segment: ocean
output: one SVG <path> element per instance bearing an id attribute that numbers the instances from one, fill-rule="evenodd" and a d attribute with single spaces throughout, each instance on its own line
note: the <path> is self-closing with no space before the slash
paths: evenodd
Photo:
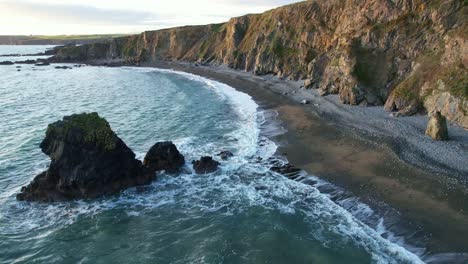
<path id="1" fill-rule="evenodd" d="M 369 225 L 361 217 L 374 217 L 374 212 L 366 205 L 354 200 L 352 206 L 346 206 L 307 182 L 321 182 L 317 177 L 304 173 L 300 180 L 291 180 L 270 170 L 269 159 L 284 159 L 276 156 L 277 145 L 273 138 L 283 131 L 274 111 L 260 108 L 250 96 L 224 84 L 191 74 L 168 70 L 128 67 L 114 68 L 86 66 L 65 70 L 50 66 L 13 65 L 0 67 L 0 263 L 338 263 L 423 263 L 422 253 L 405 245 L 404 241 L 387 234 L 381 218 L 378 225 Z M 187 172 L 177 176 L 162 175 L 143 191 L 134 188 L 124 191 L 119 195 L 97 199 L 46 204 L 16 201 L 15 195 L 38 174 L 47 168 L 50 159 L 38 149 L 48 124 L 56 121 L 67 115 L 84 112 L 97 112 L 108 121 L 118 136 L 142 159 L 151 146 L 159 141 L 172 140 L 187 160 Z M 231 160 L 221 162 L 219 171 L 208 175 L 197 175 L 191 172 L 190 161 L 205 155 L 216 156 L 221 150 L 230 150 L 235 154 Z M 44 51 L 48 46 L 0 46 L 0 54 L 30 54 Z M 14 61 L 35 58 L 15 56 L 0 59 Z"/>

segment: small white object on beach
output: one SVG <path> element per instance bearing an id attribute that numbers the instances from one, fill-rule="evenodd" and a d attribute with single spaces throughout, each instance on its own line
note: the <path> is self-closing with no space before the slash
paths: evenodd
<path id="1" fill-rule="evenodd" d="M 307 100 L 305 99 L 301 101 L 301 104 L 305 105 L 311 103 Z"/>

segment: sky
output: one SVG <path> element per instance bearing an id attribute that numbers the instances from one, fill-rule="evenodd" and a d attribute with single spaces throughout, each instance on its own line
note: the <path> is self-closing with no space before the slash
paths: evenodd
<path id="1" fill-rule="evenodd" d="M 177 26 L 190 25 L 196 25 L 225 22 L 230 18 L 250 13 L 259 13 L 280 6 L 301 1 L 297 0 L 166 0 L 78 0 L 0 0 L 0 35 L 51 35 L 135 33 Z"/>

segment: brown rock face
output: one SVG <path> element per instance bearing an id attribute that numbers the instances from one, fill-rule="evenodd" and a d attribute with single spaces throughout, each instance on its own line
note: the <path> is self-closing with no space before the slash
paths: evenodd
<path id="1" fill-rule="evenodd" d="M 468 7 L 463 0 L 402 0 L 398 1 L 378 0 L 332 0 L 327 1 L 306 1 L 268 11 L 262 14 L 233 18 L 222 24 L 183 27 L 147 32 L 137 35 L 113 39 L 110 43 L 86 45 L 60 50 L 54 60 L 59 61 L 105 59 L 119 59 L 133 61 L 173 60 L 224 64 L 232 68 L 249 71 L 259 75 L 271 74 L 290 79 L 306 79 L 305 87 L 319 88 L 322 94 L 338 94 L 344 104 L 382 105 L 387 102 L 388 108 L 407 116 L 420 110 L 441 111 L 450 120 L 467 128 L 468 94 L 466 88 L 468 84 L 468 28 L 466 16 Z M 438 85 L 440 79 L 445 85 Z"/>
<path id="2" fill-rule="evenodd" d="M 432 139 L 441 141 L 449 139 L 448 134 L 446 119 L 438 110 L 430 115 L 430 118 L 426 132 L 426 135 L 430 136 Z"/>

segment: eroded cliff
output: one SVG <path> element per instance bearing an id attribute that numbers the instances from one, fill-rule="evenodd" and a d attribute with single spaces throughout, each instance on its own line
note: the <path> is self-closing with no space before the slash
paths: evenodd
<path id="1" fill-rule="evenodd" d="M 248 15 L 231 19 L 227 23 L 176 28 L 147 32 L 137 35 L 119 38 L 107 43 L 69 47 L 59 51 L 55 59 L 59 61 L 77 61 L 101 59 L 123 59 L 131 62 L 165 60 L 171 60 L 223 64 L 236 69 L 250 71 L 260 75 L 271 74 L 290 79 L 304 79 L 307 88 L 319 89 L 322 94 L 338 94 L 343 103 L 357 105 L 384 105 L 388 111 L 397 111 L 399 115 L 410 115 L 420 112 L 438 110 L 450 120 L 468 129 L 468 53 L 467 34 L 468 1 L 462 0 L 315 0 L 286 6 L 257 15 Z"/>

